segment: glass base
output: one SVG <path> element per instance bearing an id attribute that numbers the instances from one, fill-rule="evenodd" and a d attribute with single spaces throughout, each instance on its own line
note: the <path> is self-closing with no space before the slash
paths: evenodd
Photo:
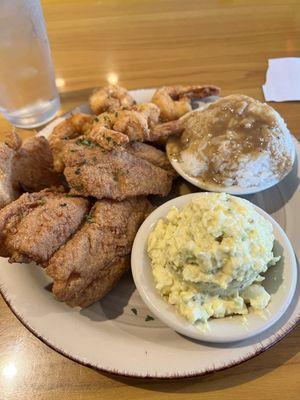
<path id="1" fill-rule="evenodd" d="M 5 118 L 12 124 L 17 127 L 24 128 L 35 128 L 45 124 L 55 117 L 55 113 L 56 114 L 60 107 L 60 100 L 58 96 L 53 99 L 48 101 L 40 101 L 32 105 L 23 108 L 13 112 L 2 111 Z"/>

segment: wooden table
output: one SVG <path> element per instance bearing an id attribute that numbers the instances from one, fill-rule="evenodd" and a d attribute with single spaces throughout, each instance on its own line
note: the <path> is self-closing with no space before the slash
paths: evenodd
<path id="1" fill-rule="evenodd" d="M 153 87 L 166 84 L 212 83 L 221 86 L 224 95 L 232 93 L 244 93 L 263 100 L 261 87 L 264 82 L 268 59 L 275 57 L 300 56 L 300 2 L 296 0 L 238 2 L 229 0 L 211 1 L 172 0 L 130 1 L 107 1 L 43 0 L 43 5 L 62 103 L 62 112 L 86 100 L 91 87 L 112 82 L 118 82 L 128 88 Z M 232 369 L 205 377 L 174 381 L 160 381 L 129 379 L 101 373 L 77 364 L 54 352 L 25 329 L 1 299 L 0 308 L 0 400 L 69 399 L 75 400 L 98 399 L 234 399 L 300 399 L 300 352 L 300 327 L 296 328 L 292 333 L 276 346 L 260 356 Z M 273 104 L 286 120 L 294 135 L 300 138 L 300 104 L 294 103 Z M 4 119 L 0 119 L 1 131 L 10 126 Z M 32 135 L 31 131 L 23 132 L 23 136 Z"/>

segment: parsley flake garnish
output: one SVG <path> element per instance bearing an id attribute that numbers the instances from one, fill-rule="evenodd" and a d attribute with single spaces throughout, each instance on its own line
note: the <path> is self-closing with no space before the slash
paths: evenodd
<path id="1" fill-rule="evenodd" d="M 42 206 L 45 205 L 45 201 L 46 200 L 42 199 L 38 201 L 38 205 Z"/>
<path id="2" fill-rule="evenodd" d="M 154 320 L 154 318 L 152 316 L 148 315 L 145 317 L 145 320 L 146 322 Z"/>
<path id="3" fill-rule="evenodd" d="M 79 169 L 78 167 L 75 171 L 76 176 L 77 175 L 80 175 L 81 173 L 80 167 Z"/>
<path id="4" fill-rule="evenodd" d="M 75 198 L 80 197 L 82 196 L 74 194 L 68 193 L 65 195 L 65 197 L 70 198 Z"/>
<path id="5" fill-rule="evenodd" d="M 82 185 L 78 184 L 79 185 L 73 185 L 72 188 L 73 188 L 77 191 L 82 191 L 83 188 Z"/>
<path id="6" fill-rule="evenodd" d="M 131 308 L 132 313 L 135 315 L 137 315 L 137 309 L 135 308 Z"/>
<path id="7" fill-rule="evenodd" d="M 87 214 L 86 213 L 85 218 L 87 223 L 91 224 L 95 222 L 91 214 L 91 212 Z"/>
<path id="8" fill-rule="evenodd" d="M 119 181 L 119 177 L 118 173 L 114 173 L 116 174 L 113 174 L 113 179 L 116 183 L 117 182 Z"/>
<path id="9" fill-rule="evenodd" d="M 113 180 L 116 182 L 120 182 L 120 178 L 126 174 L 121 170 L 118 170 L 114 172 L 113 176 Z"/>
<path id="10" fill-rule="evenodd" d="M 60 206 L 62 207 L 66 207 L 67 205 L 67 203 L 61 203 Z"/>
<path id="11" fill-rule="evenodd" d="M 95 146 L 93 144 L 89 139 L 85 139 L 81 138 L 82 139 L 77 139 L 75 143 L 78 145 L 83 145 L 91 148 Z"/>

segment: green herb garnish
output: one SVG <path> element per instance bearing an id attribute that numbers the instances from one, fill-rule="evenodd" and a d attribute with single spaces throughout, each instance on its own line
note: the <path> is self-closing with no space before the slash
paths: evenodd
<path id="1" fill-rule="evenodd" d="M 95 223 L 95 222 L 91 214 L 91 212 L 85 215 L 86 222 L 90 224 Z"/>
<path id="2" fill-rule="evenodd" d="M 79 185 L 73 185 L 72 188 L 73 188 L 77 191 L 82 191 L 83 188 L 82 185 L 78 184 Z"/>
<path id="3" fill-rule="evenodd" d="M 91 148 L 95 146 L 93 144 L 89 139 L 85 139 L 81 138 L 82 139 L 77 139 L 75 143 L 78 145 L 83 145 Z"/>
<path id="4" fill-rule="evenodd" d="M 77 198 L 82 196 L 74 194 L 68 193 L 65 195 L 65 197 L 70 198 Z"/>
<path id="5" fill-rule="evenodd" d="M 67 205 L 67 203 L 61 203 L 60 206 L 62 207 L 66 207 Z"/>
<path id="6" fill-rule="evenodd" d="M 38 201 L 38 205 L 42 206 L 46 204 L 44 203 L 46 203 L 44 199 L 42 199 Z"/>
<path id="7" fill-rule="evenodd" d="M 118 173 L 114 173 L 113 175 L 113 179 L 115 182 L 119 182 L 119 177 Z"/>
<path id="8" fill-rule="evenodd" d="M 111 136 L 107 136 L 106 138 L 107 142 L 111 143 L 112 141 L 112 144 L 116 145 L 117 144 L 118 144 Z"/>
<path id="9" fill-rule="evenodd" d="M 113 175 L 113 179 L 115 182 L 119 182 L 120 178 L 120 177 L 124 175 L 124 172 L 120 170 L 116 171 Z"/>
<path id="10" fill-rule="evenodd" d="M 81 173 L 80 167 L 79 169 L 78 167 L 75 171 L 76 176 L 77 175 L 80 175 Z"/>
<path id="11" fill-rule="evenodd" d="M 145 320 L 146 322 L 154 320 L 154 318 L 152 316 L 148 315 L 145 317 Z"/>
<path id="12" fill-rule="evenodd" d="M 131 308 L 132 313 L 135 315 L 137 315 L 137 309 L 135 308 Z"/>

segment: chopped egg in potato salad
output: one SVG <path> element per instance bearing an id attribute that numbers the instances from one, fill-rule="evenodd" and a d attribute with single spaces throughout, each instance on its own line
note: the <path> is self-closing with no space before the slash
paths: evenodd
<path id="1" fill-rule="evenodd" d="M 264 278 L 261 274 L 278 261 L 280 257 L 274 257 L 273 250 L 274 239 L 272 225 L 256 211 L 254 207 L 248 201 L 223 193 L 203 193 L 179 210 L 174 207 L 169 211 L 165 219 L 160 219 L 155 226 L 148 239 L 148 254 L 150 258 L 155 283 L 157 288 L 165 300 L 175 307 L 177 311 L 189 321 L 194 324 L 206 323 L 210 317 L 219 318 L 233 314 L 248 314 L 248 306 L 260 310 L 265 308 L 269 304 L 270 296 L 260 283 Z"/>

